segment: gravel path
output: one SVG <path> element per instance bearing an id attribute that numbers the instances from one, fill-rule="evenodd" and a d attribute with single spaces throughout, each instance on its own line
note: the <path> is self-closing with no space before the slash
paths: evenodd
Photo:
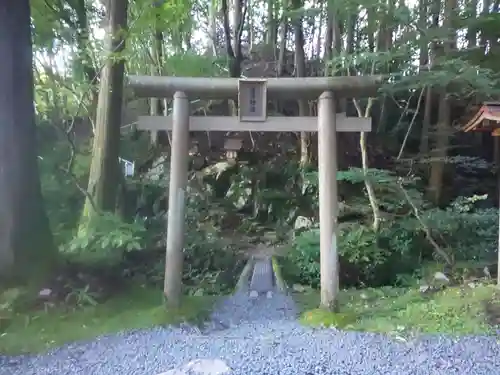
<path id="1" fill-rule="evenodd" d="M 0 375 L 155 375 L 199 358 L 222 359 L 232 368 L 235 375 L 400 375 L 408 374 L 435 375 L 447 374 L 490 375 L 500 374 L 500 347 L 495 337 L 467 337 L 456 339 L 439 336 L 429 336 L 408 342 L 397 342 L 383 335 L 352 332 L 342 332 L 331 329 L 309 329 L 296 324 L 293 304 L 287 297 L 275 294 L 271 300 L 263 296 L 251 301 L 246 294 L 239 294 L 219 304 L 212 320 L 203 331 L 192 328 L 160 328 L 130 332 L 98 338 L 94 341 L 69 345 L 44 355 L 12 358 L 0 357 Z"/>

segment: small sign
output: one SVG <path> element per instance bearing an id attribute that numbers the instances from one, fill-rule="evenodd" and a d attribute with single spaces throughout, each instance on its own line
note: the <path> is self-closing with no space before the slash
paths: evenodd
<path id="1" fill-rule="evenodd" d="M 251 121 L 255 122 L 258 121 L 263 122 L 267 120 L 267 79 L 240 79 L 238 89 L 239 93 L 239 115 L 240 121 L 246 122 Z"/>
<path id="2" fill-rule="evenodd" d="M 123 172 L 126 177 L 133 176 L 135 171 L 135 163 L 121 158 L 119 158 L 119 162 L 122 166 L 123 170 Z"/>

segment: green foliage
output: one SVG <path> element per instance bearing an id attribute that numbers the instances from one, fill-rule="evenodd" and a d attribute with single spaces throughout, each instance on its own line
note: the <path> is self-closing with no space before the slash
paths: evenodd
<path id="1" fill-rule="evenodd" d="M 74 93 L 81 90 L 85 91 L 88 87 L 82 83 L 77 82 L 72 82 L 62 77 L 56 79 L 49 77 L 45 71 L 39 73 L 34 87 L 35 103 L 35 109 L 38 119 L 52 123 L 56 129 L 59 121 L 62 123 L 64 119 L 71 118 L 78 115 L 80 104 L 78 102 L 79 98 L 75 97 Z"/>
<path id="2" fill-rule="evenodd" d="M 432 260 L 436 257 L 435 250 L 424 236 L 422 224 L 413 217 L 405 217 L 386 224 L 376 233 L 364 226 L 356 225 L 343 226 L 340 230 L 337 244 L 341 267 L 341 282 L 348 286 L 363 284 L 376 285 L 392 283 L 399 283 L 404 279 L 403 275 L 413 273 L 419 265 L 419 260 Z M 429 229 L 434 240 L 443 250 L 451 254 L 456 261 L 493 262 L 495 258 L 498 222 L 498 213 L 496 209 L 479 209 L 474 206 L 487 197 L 474 196 L 469 198 L 460 197 L 445 209 L 432 208 L 421 213 L 425 226 Z M 284 270 L 285 277 L 292 281 L 317 287 L 319 283 L 319 230 L 311 229 L 296 236 Z M 352 280 L 348 273 L 353 272 L 353 266 L 358 279 Z"/>
<path id="3" fill-rule="evenodd" d="M 0 292 L 0 329 L 2 329 L 2 321 L 3 319 L 7 320 L 14 311 L 23 295 L 26 294 L 24 290 L 20 288 L 9 288 Z"/>
<path id="4" fill-rule="evenodd" d="M 177 54 L 169 57 L 168 62 L 163 69 L 165 75 L 187 76 L 206 77 L 215 77 L 222 76 L 223 72 L 220 66 L 224 66 L 224 62 L 220 61 L 218 65 L 212 57 L 204 57 L 196 55 L 192 53 L 186 53 L 184 54 Z"/>
<path id="5" fill-rule="evenodd" d="M 319 230 L 315 230 L 305 231 L 296 238 L 293 247 L 284 261 L 283 276 L 288 280 L 294 282 L 299 282 L 302 284 L 310 285 L 314 287 L 318 287 L 319 283 L 320 268 L 319 257 Z"/>
<path id="6" fill-rule="evenodd" d="M 62 246 L 61 251 L 72 255 L 77 254 L 83 255 L 87 258 L 94 260 L 121 259 L 123 252 L 127 252 L 144 248 L 147 233 L 143 223 L 139 220 L 132 223 L 123 222 L 120 218 L 115 215 L 108 213 L 103 213 L 95 218 L 85 229 L 81 229 L 73 239 L 68 243 Z"/>
<path id="7" fill-rule="evenodd" d="M 42 192 L 44 197 L 46 209 L 50 220 L 56 243 L 60 245 L 70 240 L 73 236 L 80 217 L 80 212 L 84 202 L 84 196 L 76 184 L 86 183 L 90 164 L 90 155 L 80 154 L 76 155 L 73 162 L 72 174 L 73 178 L 63 171 L 67 164 L 70 157 L 68 148 L 65 142 L 56 142 L 52 149 L 42 149 L 42 157 L 39 163 L 41 174 L 41 178 Z"/>
<path id="8" fill-rule="evenodd" d="M 65 298 L 65 302 L 71 304 L 78 306 L 80 308 L 87 306 L 97 306 L 98 304 L 96 296 L 91 290 L 90 292 L 90 286 L 86 285 L 85 287 L 81 288 L 76 288 L 67 294 Z"/>
<path id="9" fill-rule="evenodd" d="M 374 186 L 380 209 L 386 213 L 383 224 L 377 233 L 366 225 L 347 223 L 341 224 L 337 243 L 341 267 L 341 282 L 346 286 L 365 284 L 372 285 L 380 285 L 403 282 L 404 275 L 413 273 L 422 259 L 433 260 L 436 256 L 436 250 L 426 237 L 425 230 L 429 231 L 433 239 L 444 252 L 450 253 L 455 260 L 491 261 L 496 248 L 497 227 L 498 219 L 496 209 L 486 208 L 478 208 L 477 204 L 485 200 L 487 196 L 460 197 L 446 209 L 432 208 L 423 198 L 422 194 L 415 188 L 418 178 L 400 178 L 393 172 L 375 169 L 368 170 L 366 174 L 359 168 L 351 168 L 345 171 L 339 171 L 337 177 L 342 192 L 342 183 L 348 183 L 351 194 L 355 185 L 362 187 L 365 179 L 369 179 Z M 319 283 L 319 229 L 311 229 L 295 235 L 292 249 L 288 256 L 284 272 L 286 277 L 293 282 L 317 287 Z M 352 208 L 367 215 L 372 215 L 367 198 L 356 195 L 347 199 Z M 305 175 L 307 189 L 317 190 L 317 172 L 310 172 Z M 416 208 L 419 212 L 420 221 L 413 215 Z"/>
<path id="10" fill-rule="evenodd" d="M 239 272 L 243 266 L 243 259 L 239 256 L 235 244 L 222 240 L 220 222 L 224 215 L 224 209 L 214 202 L 213 190 L 200 186 L 197 179 L 191 179 L 186 196 L 184 260 L 184 283 L 187 293 L 199 295 L 226 293 L 234 287 Z M 168 170 L 158 173 L 158 182 L 150 181 L 146 184 L 141 185 L 139 201 L 142 206 L 139 211 L 147 218 L 144 223 L 145 232 L 138 232 L 147 236 L 137 236 L 142 239 L 141 251 L 131 251 L 131 261 L 124 266 L 129 274 L 139 276 L 143 281 L 157 285 L 162 285 L 165 271 L 165 258 L 164 247 L 166 242 L 165 221 L 167 214 L 165 203 L 160 203 L 164 194 L 163 186 Z M 104 231 L 103 238 L 108 238 Z M 142 212 L 145 207 L 147 211 Z M 131 232 L 137 234 L 137 231 Z"/>
<path id="11" fill-rule="evenodd" d="M 468 260 L 482 262 L 495 260 L 497 249 L 496 243 L 498 238 L 498 209 L 492 208 L 477 208 L 478 205 L 488 197 L 484 194 L 483 196 L 461 197 L 457 198 L 450 206 L 443 210 L 437 209 L 436 208 L 426 211 L 423 218 L 435 236 L 438 243 L 444 248 L 451 249 L 456 261 L 463 261 Z"/>
<path id="12" fill-rule="evenodd" d="M 190 293 L 198 295 L 207 294 L 224 294 L 233 288 L 244 265 L 244 260 L 238 256 L 235 245 L 222 240 L 221 231 L 211 218 L 218 211 L 209 210 L 206 204 L 206 200 L 194 195 L 189 201 L 186 218 L 187 240 L 184 252 L 185 266 L 184 279 Z"/>
<path id="13" fill-rule="evenodd" d="M 209 175 L 205 177 L 204 182 L 210 186 L 215 192 L 221 192 L 218 196 L 224 199 L 223 205 L 229 205 L 228 210 L 236 210 L 247 215 L 247 217 L 262 225 L 271 223 L 278 227 L 291 225 L 299 213 L 306 210 L 311 211 L 317 207 L 317 197 L 314 193 L 315 186 L 308 187 L 307 182 L 303 184 L 297 183 L 301 179 L 302 171 L 294 161 L 284 164 L 280 162 L 270 162 L 265 164 L 243 165 L 227 169 L 221 174 L 219 168 L 212 169 Z"/>
<path id="14" fill-rule="evenodd" d="M 374 232 L 368 227 L 355 225 L 342 228 L 338 236 L 337 247 L 340 259 L 340 269 L 341 275 L 340 280 L 344 287 L 363 285 L 384 285 L 396 282 L 398 273 L 413 272 L 416 268 L 416 264 L 412 266 L 412 251 L 413 242 L 403 239 L 407 233 L 401 233 L 393 238 L 391 228 L 381 230 L 378 234 Z M 319 230 L 312 229 L 296 236 L 292 249 L 289 253 L 285 264 L 284 277 L 293 282 L 318 287 L 320 274 Z M 406 246 L 398 249 L 390 246 L 395 244 Z"/>

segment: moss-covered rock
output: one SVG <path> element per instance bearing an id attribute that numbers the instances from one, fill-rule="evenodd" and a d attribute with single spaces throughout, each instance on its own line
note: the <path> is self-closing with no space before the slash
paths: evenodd
<path id="1" fill-rule="evenodd" d="M 356 316 L 350 314 L 336 313 L 320 308 L 316 308 L 318 309 L 309 310 L 303 313 L 300 318 L 301 323 L 305 325 L 316 327 L 328 327 L 345 328 L 355 323 L 357 319 Z"/>
<path id="2" fill-rule="evenodd" d="M 274 255 L 272 258 L 272 266 L 274 274 L 276 279 L 276 283 L 279 290 L 283 292 L 286 291 L 287 287 L 286 283 L 283 278 L 280 265 L 278 264 L 278 260 Z"/>

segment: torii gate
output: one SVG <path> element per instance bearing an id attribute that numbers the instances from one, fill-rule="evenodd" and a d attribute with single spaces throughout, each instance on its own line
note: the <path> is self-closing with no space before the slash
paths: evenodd
<path id="1" fill-rule="evenodd" d="M 355 117 L 350 118 L 343 114 L 336 114 L 336 99 L 343 97 L 371 96 L 376 94 L 382 80 L 379 76 L 282 78 L 256 79 L 180 77 L 128 76 L 128 83 L 137 97 L 174 97 L 172 116 L 140 116 L 137 129 L 151 131 L 172 130 L 172 147 L 171 152 L 169 198 L 164 294 L 169 304 L 177 307 L 180 303 L 182 284 L 185 213 L 185 197 L 188 171 L 189 131 L 227 131 L 318 132 L 319 206 L 320 232 L 320 266 L 321 306 L 331 309 L 335 307 L 337 293 L 339 288 L 338 275 L 337 231 L 338 227 L 337 164 L 337 147 L 336 132 L 365 132 L 371 130 L 371 119 Z M 317 120 L 313 117 L 267 117 L 267 104 L 269 99 L 293 99 L 318 100 L 318 113 Z M 239 116 L 224 116 L 212 117 L 190 116 L 189 100 L 198 99 L 237 99 Z"/>

